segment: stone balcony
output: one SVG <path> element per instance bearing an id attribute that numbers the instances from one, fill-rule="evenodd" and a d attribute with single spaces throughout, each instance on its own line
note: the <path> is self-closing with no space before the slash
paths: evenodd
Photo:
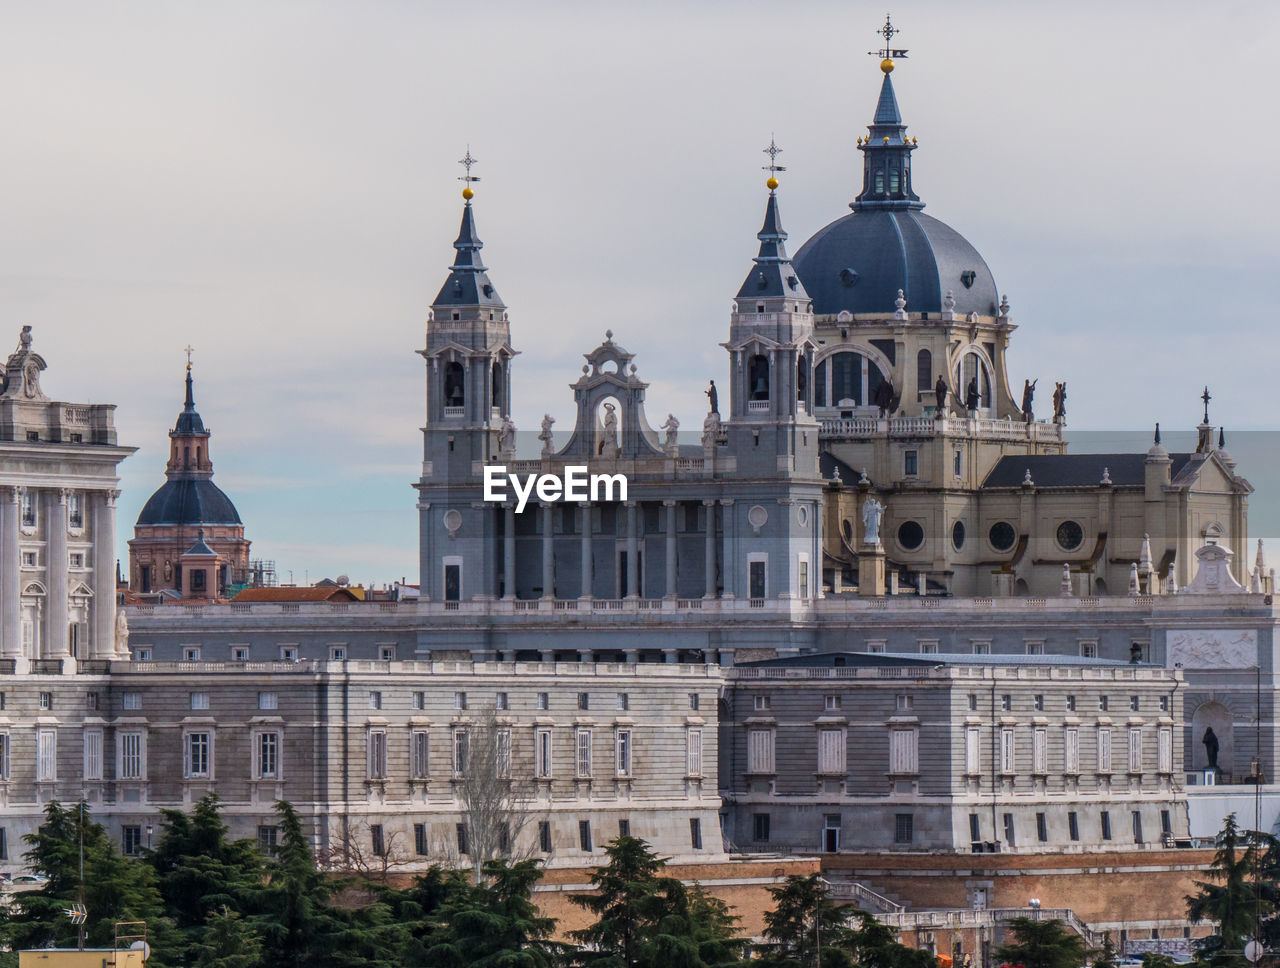
<path id="1" fill-rule="evenodd" d="M 1064 440 L 1061 424 L 1044 421 L 1023 422 L 1010 419 L 1001 420 L 982 417 L 968 418 L 949 416 L 939 419 L 929 415 L 919 416 L 887 417 L 857 415 L 848 417 L 828 417 L 820 419 L 819 437 L 824 440 L 860 440 L 880 437 L 901 438 L 957 437 L 996 441 L 1025 441 L 1059 443 Z"/>

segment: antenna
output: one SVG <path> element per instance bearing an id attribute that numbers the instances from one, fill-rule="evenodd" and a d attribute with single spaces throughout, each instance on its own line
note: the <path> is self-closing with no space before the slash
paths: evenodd
<path id="1" fill-rule="evenodd" d="M 898 28 L 894 28 L 891 23 L 890 15 L 886 14 L 885 25 L 875 32 L 884 38 L 884 47 L 873 51 L 869 51 L 867 55 L 879 57 L 883 59 L 906 58 L 908 53 L 907 49 L 892 48 L 891 43 L 893 37 L 900 32 Z"/>

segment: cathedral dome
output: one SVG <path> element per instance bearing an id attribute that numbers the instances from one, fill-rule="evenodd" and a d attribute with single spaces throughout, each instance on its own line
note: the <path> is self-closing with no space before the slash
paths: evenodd
<path id="1" fill-rule="evenodd" d="M 233 503 L 211 480 L 186 478 L 166 481 L 146 502 L 137 521 L 138 526 L 163 525 L 242 525 L 241 520 Z"/>
<path id="2" fill-rule="evenodd" d="M 941 312 L 947 291 L 954 293 L 956 313 L 996 316 L 1000 299 L 990 269 L 975 248 L 950 226 L 913 208 L 897 209 L 868 209 L 856 211 L 823 227 L 802 246 L 793 259 L 794 268 L 812 300 L 815 314 L 892 312 L 899 288 L 905 293 L 908 312 Z"/>

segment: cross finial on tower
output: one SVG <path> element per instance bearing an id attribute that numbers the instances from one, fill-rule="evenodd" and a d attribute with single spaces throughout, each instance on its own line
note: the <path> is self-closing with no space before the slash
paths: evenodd
<path id="1" fill-rule="evenodd" d="M 1208 415 L 1208 407 L 1209 403 L 1212 398 L 1206 385 L 1202 394 L 1201 398 L 1204 404 L 1204 423 L 1208 423 L 1209 420 Z"/>
<path id="2" fill-rule="evenodd" d="M 867 53 L 871 56 L 877 56 L 885 60 L 890 60 L 894 58 L 905 58 L 908 53 L 906 49 L 896 49 L 891 46 L 892 39 L 900 30 L 892 26 L 890 15 L 886 13 L 886 19 L 884 24 L 876 33 L 884 38 L 884 47 Z"/>
<path id="3" fill-rule="evenodd" d="M 457 162 L 464 167 L 465 175 L 458 178 L 468 184 L 472 182 L 478 182 L 480 178 L 470 174 L 472 166 L 477 163 L 477 159 L 472 158 L 468 145 L 465 157 Z"/>
<path id="4" fill-rule="evenodd" d="M 770 163 L 761 169 L 770 173 L 766 183 L 771 193 L 777 188 L 778 182 L 776 176 L 778 172 L 786 171 L 785 167 L 777 164 L 777 157 L 783 150 L 776 145 L 776 141 L 771 133 L 770 145 L 763 150 L 770 158 Z"/>
<path id="5" fill-rule="evenodd" d="M 187 368 L 189 371 L 192 367 L 192 356 L 194 348 L 189 344 L 185 347 L 185 351 L 187 358 Z"/>

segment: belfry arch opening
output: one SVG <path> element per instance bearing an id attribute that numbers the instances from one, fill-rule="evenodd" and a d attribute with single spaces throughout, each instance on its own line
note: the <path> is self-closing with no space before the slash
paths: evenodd
<path id="1" fill-rule="evenodd" d="M 444 407 L 449 408 L 461 408 L 465 406 L 465 376 L 462 364 L 456 361 L 450 361 L 445 364 L 443 389 L 444 395 Z"/>
<path id="2" fill-rule="evenodd" d="M 850 350 L 834 353 L 817 364 L 814 373 L 814 401 L 816 407 L 865 406 L 874 399 L 877 388 L 888 379 L 877 363 L 864 354 Z"/>

